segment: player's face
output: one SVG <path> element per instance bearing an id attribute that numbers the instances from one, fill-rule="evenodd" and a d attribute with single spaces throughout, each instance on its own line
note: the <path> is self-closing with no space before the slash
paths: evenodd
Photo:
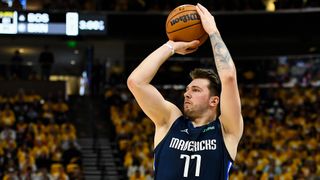
<path id="1" fill-rule="evenodd" d="M 210 92 L 208 88 L 209 82 L 209 80 L 205 79 L 195 79 L 187 86 L 186 91 L 184 94 L 184 111 L 185 115 L 191 118 L 195 118 L 197 117 L 207 110 L 208 110 L 209 106 Z"/>

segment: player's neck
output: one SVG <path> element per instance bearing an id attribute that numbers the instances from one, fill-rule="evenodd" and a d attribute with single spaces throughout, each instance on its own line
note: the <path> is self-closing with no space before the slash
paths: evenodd
<path id="1" fill-rule="evenodd" d="M 213 122 L 216 118 L 216 114 L 209 116 L 205 116 L 197 118 L 192 119 L 192 123 L 194 127 L 198 127 L 209 124 L 209 123 Z"/>

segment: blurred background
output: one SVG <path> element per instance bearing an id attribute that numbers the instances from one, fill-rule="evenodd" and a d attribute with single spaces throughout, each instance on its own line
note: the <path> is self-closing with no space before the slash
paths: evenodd
<path id="1" fill-rule="evenodd" d="M 147 55 L 167 41 L 165 30 L 165 21 L 170 11 L 179 5 L 200 3 L 207 7 L 215 17 L 217 25 L 237 67 L 239 88 L 245 125 L 244 134 L 239 146 L 237 157 L 229 179 L 320 179 L 320 117 L 318 113 L 320 106 L 320 25 L 320 0 L 212 0 L 208 1 L 178 0 L 55 0 L 0 0 L 0 174 L 1 179 L 90 179 L 120 180 L 124 179 L 137 180 L 153 179 L 153 144 L 154 126 L 141 110 L 126 87 L 126 79 L 130 73 Z M 175 55 L 162 66 L 152 83 L 159 88 L 163 96 L 181 106 L 185 86 L 190 80 L 188 76 L 189 71 L 196 67 L 214 68 L 210 42 L 206 41 L 195 53 L 185 56 Z"/>

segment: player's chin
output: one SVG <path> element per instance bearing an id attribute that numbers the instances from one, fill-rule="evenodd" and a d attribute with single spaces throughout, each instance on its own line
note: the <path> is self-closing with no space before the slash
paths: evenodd
<path id="1" fill-rule="evenodd" d="M 185 104 L 184 109 L 184 113 L 187 117 L 188 116 L 191 114 L 191 110 L 187 107 L 186 106 Z"/>

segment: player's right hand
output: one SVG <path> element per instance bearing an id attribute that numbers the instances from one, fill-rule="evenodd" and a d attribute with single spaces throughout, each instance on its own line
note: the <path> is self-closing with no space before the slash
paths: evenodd
<path id="1" fill-rule="evenodd" d="M 171 40 L 170 39 L 167 43 L 171 45 L 174 49 L 175 53 L 179 54 L 184 55 L 194 52 L 197 50 L 200 43 L 200 41 L 198 40 L 196 40 L 188 42 L 176 41 L 176 42 Z"/>

